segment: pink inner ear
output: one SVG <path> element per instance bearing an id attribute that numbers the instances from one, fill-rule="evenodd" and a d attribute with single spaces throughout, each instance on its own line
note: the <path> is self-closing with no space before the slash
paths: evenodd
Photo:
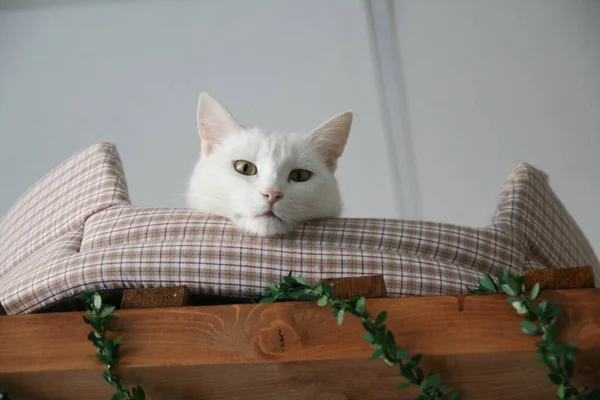
<path id="1" fill-rule="evenodd" d="M 212 154 L 214 147 L 212 142 L 208 140 L 204 139 L 201 139 L 201 148 L 202 156 L 206 157 Z"/>
<path id="2" fill-rule="evenodd" d="M 312 140 L 316 143 L 317 147 L 320 152 L 327 167 L 333 172 L 336 170 L 338 158 L 342 155 L 345 146 L 349 135 L 352 122 L 352 113 L 348 111 L 343 113 L 328 120 L 315 129 L 310 136 Z"/>
<path id="3" fill-rule="evenodd" d="M 224 107 L 217 101 L 204 92 L 199 98 L 198 109 L 197 114 L 198 130 L 201 140 L 202 156 L 210 156 L 218 143 L 230 134 L 240 131 L 241 127 L 225 107 Z"/>
<path id="4" fill-rule="evenodd" d="M 322 151 L 323 158 L 326 166 L 333 172 L 336 170 L 337 166 L 337 157 L 332 152 L 326 151 Z"/>

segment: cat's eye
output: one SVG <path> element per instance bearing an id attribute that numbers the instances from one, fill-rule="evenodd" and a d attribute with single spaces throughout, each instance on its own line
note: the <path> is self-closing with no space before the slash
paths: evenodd
<path id="1" fill-rule="evenodd" d="M 234 162 L 234 167 L 238 173 L 249 176 L 256 175 L 257 171 L 257 169 L 256 165 L 248 161 L 242 160 L 238 160 Z"/>
<path id="2" fill-rule="evenodd" d="M 295 169 L 290 172 L 289 176 L 289 180 L 296 182 L 304 182 L 308 180 L 312 175 L 312 172 L 307 170 L 301 169 Z"/>

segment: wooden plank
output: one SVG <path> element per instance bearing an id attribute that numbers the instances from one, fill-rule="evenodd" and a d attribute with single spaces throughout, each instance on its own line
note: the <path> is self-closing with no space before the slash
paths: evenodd
<path id="1" fill-rule="evenodd" d="M 529 290 L 535 283 L 540 283 L 541 289 L 560 289 L 593 288 L 595 287 L 593 267 L 587 266 L 585 267 L 557 268 L 552 268 L 531 270 L 526 273 L 527 278 L 526 286 Z"/>
<path id="2" fill-rule="evenodd" d="M 363 296 L 367 298 L 374 298 L 385 297 L 387 294 L 383 275 L 375 275 L 371 276 L 337 278 L 324 279 L 323 282 L 329 284 L 333 284 L 332 293 L 334 298 L 348 299 L 354 297 L 358 297 Z"/>
<path id="3" fill-rule="evenodd" d="M 269 304 L 127 310 L 117 312 L 119 333 L 124 336 L 119 370 L 128 383 L 141 384 L 156 399 L 386 399 L 411 398 L 415 391 L 399 395 L 394 386 L 401 381 L 396 369 L 388 367 L 382 362 L 368 360 L 372 351 L 361 337 L 363 330 L 358 320 L 348 315 L 342 326 L 337 326 L 331 311 L 306 302 L 286 302 Z M 394 330 L 398 343 L 424 354 L 423 369 L 439 372 L 446 383 L 463 391 L 462 399 L 552 399 L 554 387 L 548 382 L 546 369 L 535 364 L 534 339 L 520 332 L 518 325 L 520 318 L 507 303 L 504 295 L 458 297 L 450 296 L 368 300 L 367 305 L 372 313 L 388 309 L 388 324 Z M 88 328 L 81 320 L 81 312 L 0 317 L 0 388 L 26 399 L 80 399 L 83 392 L 89 400 L 107 399 L 111 392 L 99 378 L 102 368 L 95 360 L 87 357 L 94 349 L 86 339 Z M 565 316 L 560 319 L 560 339 L 579 346 L 577 382 L 592 384 L 600 381 L 600 291 L 594 289 L 543 292 L 543 297 L 563 306 Z"/>

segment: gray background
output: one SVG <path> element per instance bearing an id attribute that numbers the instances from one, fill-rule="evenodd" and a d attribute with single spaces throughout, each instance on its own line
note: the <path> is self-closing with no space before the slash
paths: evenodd
<path id="1" fill-rule="evenodd" d="M 198 93 L 205 90 L 224 103 L 242 123 L 277 130 L 309 130 L 331 116 L 347 109 L 355 111 L 355 124 L 338 172 L 347 216 L 424 219 L 480 226 L 489 222 L 507 172 L 520 161 L 528 161 L 549 173 L 553 186 L 588 235 L 596 249 L 600 249 L 599 170 L 600 132 L 600 2 L 592 0 L 506 0 L 404 1 L 314 0 L 200 1 L 188 0 L 120 1 L 0 0 L 0 214 L 4 213 L 22 192 L 57 164 L 79 149 L 101 141 L 115 141 L 123 159 L 133 202 L 143 206 L 178 207 L 200 147 L 195 125 L 195 110 Z"/>

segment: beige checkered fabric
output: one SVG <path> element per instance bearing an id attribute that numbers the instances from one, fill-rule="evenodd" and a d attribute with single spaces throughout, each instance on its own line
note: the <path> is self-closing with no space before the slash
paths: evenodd
<path id="1" fill-rule="evenodd" d="M 503 192 L 493 220 L 493 225 L 509 233 L 523 243 L 527 249 L 526 262 L 528 266 L 560 267 L 573 266 L 593 266 L 595 270 L 600 270 L 596 256 L 589 242 L 579 227 L 550 187 L 547 175 L 527 164 L 523 163 L 514 168 L 505 183 Z"/>
<path id="2" fill-rule="evenodd" d="M 121 161 L 114 145 L 105 143 L 83 150 L 58 166 L 24 194 L 0 221 L 0 279 L 4 280 L 4 276 L 25 260 L 67 233 L 83 229 L 86 219 L 95 213 L 114 205 L 129 203 L 128 192 L 121 165 Z"/>
<path id="3" fill-rule="evenodd" d="M 0 301 L 9 314 L 27 313 L 80 293 L 93 290 L 158 286 L 186 285 L 196 292 L 225 296 L 246 297 L 261 295 L 266 285 L 281 280 L 282 275 L 292 271 L 314 281 L 330 277 L 357 276 L 383 273 L 389 296 L 454 294 L 464 292 L 465 285 L 473 285 L 486 272 L 496 275 L 506 268 L 517 273 L 534 267 L 594 265 L 597 261 L 586 240 L 544 180 L 535 180 L 541 174 L 528 165 L 519 166 L 510 176 L 492 226 L 478 229 L 438 223 L 371 219 L 334 219 L 310 222 L 288 235 L 272 239 L 252 237 L 237 231 L 226 220 L 185 209 L 159 209 L 140 208 L 128 204 L 127 192 L 119 158 L 113 146 L 102 144 L 80 152 L 55 170 L 19 200 L 0 226 L 7 238 L 0 256 Z M 561 235 L 568 235 L 568 244 L 563 244 Z M 532 198 L 537 200 L 532 210 Z"/>

